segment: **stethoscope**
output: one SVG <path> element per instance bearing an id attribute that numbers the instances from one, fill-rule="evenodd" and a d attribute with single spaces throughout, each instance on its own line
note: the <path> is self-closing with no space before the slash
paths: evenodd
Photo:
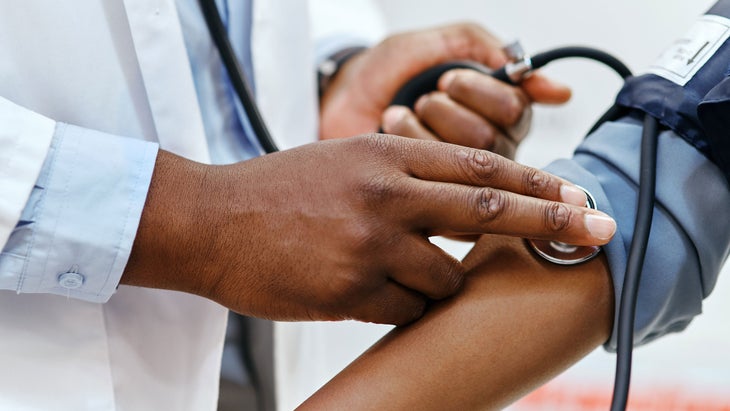
<path id="1" fill-rule="evenodd" d="M 620 303 L 618 323 L 618 342 L 615 379 L 611 411 L 626 410 L 630 382 L 635 312 L 640 278 L 651 226 L 655 197 L 657 146 L 659 130 L 657 119 L 647 114 L 644 118 L 642 135 L 638 201 L 634 235 L 631 244 Z M 392 103 L 412 107 L 420 96 L 434 90 L 441 75 L 447 71 L 456 68 L 466 68 L 479 71 L 511 85 L 517 85 L 532 72 L 556 60 L 578 57 L 594 60 L 605 64 L 625 79 L 632 75 L 630 70 L 618 59 L 602 51 L 585 47 L 563 47 L 530 56 L 524 53 L 517 42 L 505 48 L 511 62 L 496 71 L 474 62 L 451 62 L 428 69 L 411 80 L 398 92 Z M 198 0 L 212 38 L 219 52 L 235 92 L 243 107 L 260 144 L 267 154 L 279 151 L 270 134 L 255 102 L 251 88 L 236 57 L 214 0 Z M 616 120 L 627 114 L 628 110 L 615 104 L 597 122 L 587 134 L 593 133 L 603 122 Z"/>

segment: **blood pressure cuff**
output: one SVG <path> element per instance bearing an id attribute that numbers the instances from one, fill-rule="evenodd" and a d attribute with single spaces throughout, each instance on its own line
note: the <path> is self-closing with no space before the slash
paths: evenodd
<path id="1" fill-rule="evenodd" d="M 672 130 L 696 148 L 721 169 L 726 179 L 730 182 L 730 43 L 730 0 L 720 0 L 692 27 L 687 34 L 668 49 L 650 69 L 649 73 L 628 79 L 617 97 L 617 104 L 652 115 L 662 124 Z"/>

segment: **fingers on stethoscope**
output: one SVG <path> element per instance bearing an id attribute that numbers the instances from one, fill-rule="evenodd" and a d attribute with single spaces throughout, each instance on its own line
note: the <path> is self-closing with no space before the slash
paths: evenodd
<path id="1" fill-rule="evenodd" d="M 415 180 L 413 187 L 415 198 L 423 197 L 423 202 L 415 202 L 407 216 L 409 225 L 415 229 L 421 228 L 428 231 L 428 235 L 450 235 L 456 233 L 486 233 L 503 234 L 528 238 L 556 240 L 577 245 L 599 245 L 607 242 L 613 233 L 609 228 L 613 221 L 603 213 L 583 207 L 521 195 L 492 187 L 478 187 L 455 184 Z"/>

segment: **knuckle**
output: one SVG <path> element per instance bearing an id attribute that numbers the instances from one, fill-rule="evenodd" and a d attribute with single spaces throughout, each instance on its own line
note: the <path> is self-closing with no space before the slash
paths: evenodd
<path id="1" fill-rule="evenodd" d="M 448 54 L 453 58 L 467 58 L 479 61 L 478 57 L 475 53 L 478 49 L 479 39 L 485 35 L 486 31 L 478 23 L 467 21 L 443 28 L 441 31 L 442 40 Z"/>
<path id="2" fill-rule="evenodd" d="M 379 207 L 391 202 L 398 196 L 398 178 L 393 176 L 382 174 L 377 174 L 363 181 L 358 188 L 359 194 L 365 204 L 368 205 Z"/>
<path id="3" fill-rule="evenodd" d="M 470 150 L 465 154 L 464 169 L 465 174 L 472 179 L 472 181 L 481 183 L 490 181 L 496 177 L 499 172 L 498 156 L 482 150 Z"/>
<path id="4" fill-rule="evenodd" d="M 370 154 L 382 156 L 390 151 L 391 147 L 391 138 L 387 135 L 372 133 L 370 134 L 366 134 L 350 139 L 350 142 L 355 145 L 357 150 L 365 150 Z"/>
<path id="5" fill-rule="evenodd" d="M 444 42 L 447 52 L 450 56 L 463 57 L 469 56 L 472 49 L 472 43 L 470 34 L 472 33 L 467 24 L 465 24 L 456 28 L 454 35 L 451 36 L 447 35 L 443 36 Z"/>
<path id="6" fill-rule="evenodd" d="M 524 175 L 524 186 L 525 192 L 534 197 L 543 197 L 551 192 L 552 186 L 551 179 L 546 174 L 535 168 L 528 168 L 527 172 Z"/>
<path id="7" fill-rule="evenodd" d="M 561 203 L 554 202 L 547 207 L 545 213 L 545 224 L 548 229 L 554 232 L 561 232 L 568 228 L 573 217 L 573 213 L 571 209 L 565 205 Z"/>
<path id="8" fill-rule="evenodd" d="M 506 207 L 506 196 L 500 191 L 489 188 L 482 188 L 477 191 L 476 202 L 476 219 L 481 224 L 487 224 L 494 221 L 502 215 Z"/>
<path id="9" fill-rule="evenodd" d="M 469 47 L 467 51 L 471 51 L 473 44 L 476 40 L 484 31 L 481 25 L 473 21 L 464 21 L 457 26 L 458 37 Z"/>
<path id="10" fill-rule="evenodd" d="M 352 148 L 353 152 L 359 153 L 365 156 L 366 161 L 376 164 L 388 164 L 392 165 L 399 164 L 402 159 L 404 150 L 407 147 L 406 142 L 409 140 L 397 136 L 385 134 L 370 133 L 346 140 L 353 140 L 354 147 Z"/>

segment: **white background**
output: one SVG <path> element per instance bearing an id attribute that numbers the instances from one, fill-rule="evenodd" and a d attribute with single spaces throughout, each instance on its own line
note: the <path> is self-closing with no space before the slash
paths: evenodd
<path id="1" fill-rule="evenodd" d="M 696 17 L 702 14 L 715 1 L 683 0 L 609 0 L 591 1 L 579 0 L 535 1 L 523 0 L 499 1 L 451 0 L 442 2 L 423 0 L 380 0 L 390 31 L 399 31 L 459 21 L 474 21 L 482 24 L 504 40 L 519 38 L 527 51 L 541 51 L 560 45 L 579 44 L 597 47 L 617 55 L 636 72 L 641 72 L 677 37 L 686 32 Z M 704 314 L 697 318 L 684 333 L 665 337 L 635 351 L 631 410 L 730 410 L 730 318 L 730 267 L 726 267 L 712 295 L 705 301 Z M 558 157 L 568 157 L 590 126 L 611 103 L 621 83 L 613 73 L 594 63 L 574 60 L 556 64 L 545 70 L 548 74 L 572 87 L 575 95 L 569 104 L 559 107 L 536 107 L 532 134 L 521 147 L 517 160 L 541 167 Z M 554 381 L 511 408 L 518 410 L 606 410 L 610 401 L 615 357 L 599 349 Z M 347 324 L 343 333 L 341 360 L 345 361 L 375 340 L 387 329 L 382 327 Z M 447 249 L 458 256 L 466 251 L 463 246 L 444 243 Z"/>

